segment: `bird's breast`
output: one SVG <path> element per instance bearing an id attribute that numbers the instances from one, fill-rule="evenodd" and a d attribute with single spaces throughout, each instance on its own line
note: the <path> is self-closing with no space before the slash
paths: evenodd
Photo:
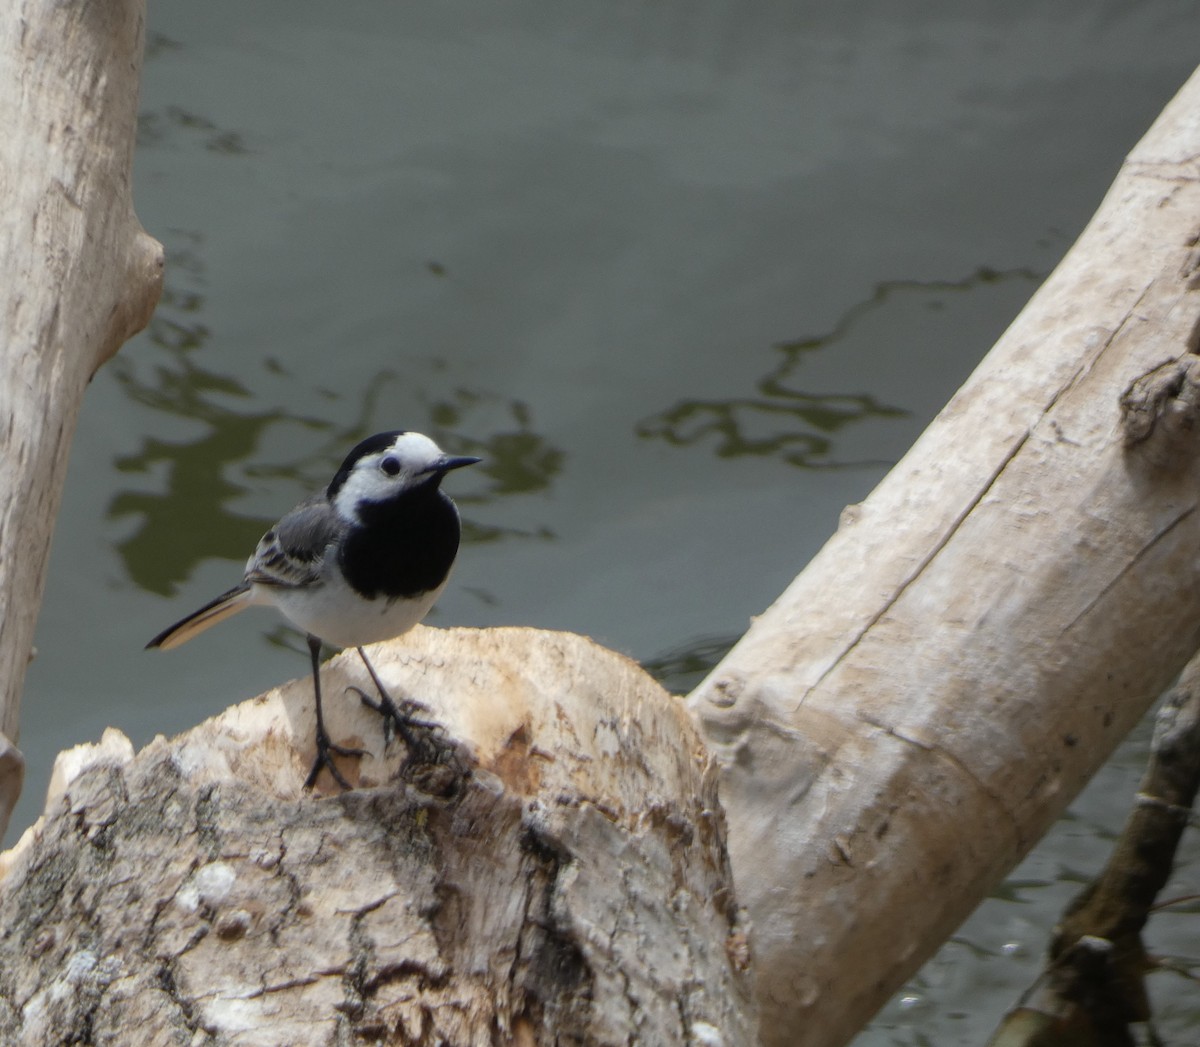
<path id="1" fill-rule="evenodd" d="M 366 598 L 417 598 L 444 585 L 457 553 L 461 529 L 457 508 L 445 494 L 436 490 L 421 491 L 384 503 L 360 503 L 357 510 L 360 523 L 345 534 L 338 556 L 338 563 L 348 585 Z"/>

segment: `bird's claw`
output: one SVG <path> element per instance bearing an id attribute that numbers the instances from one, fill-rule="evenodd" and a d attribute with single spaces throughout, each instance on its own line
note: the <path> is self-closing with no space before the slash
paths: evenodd
<path id="1" fill-rule="evenodd" d="M 372 699 L 362 688 L 351 685 L 346 689 L 357 694 L 362 704 L 383 716 L 384 724 L 385 744 L 390 744 L 398 732 L 410 749 L 419 744 L 413 729 L 429 733 L 441 732 L 441 725 L 431 721 L 417 719 L 412 713 L 417 710 L 427 710 L 426 706 L 414 701 L 407 701 L 398 704 L 388 694 L 381 692 L 379 700 Z"/>
<path id="2" fill-rule="evenodd" d="M 412 713 L 417 710 L 427 710 L 427 706 L 415 701 L 405 701 L 398 703 L 381 688 L 378 701 L 356 686 L 347 688 L 357 694 L 362 703 L 383 716 L 385 745 L 391 743 L 397 733 L 401 736 L 407 751 L 401 770 L 403 775 L 415 766 L 444 766 L 462 770 L 457 745 L 445 738 L 444 728 L 437 722 L 416 718 Z"/>
<path id="3" fill-rule="evenodd" d="M 324 730 L 318 730 L 316 738 L 316 755 L 312 766 L 304 784 L 305 789 L 313 788 L 322 768 L 328 769 L 332 777 L 343 790 L 350 790 L 352 787 L 337 766 L 333 758 L 333 754 L 342 756 L 361 757 L 367 755 L 366 750 L 360 748 L 340 745 L 333 742 Z"/>

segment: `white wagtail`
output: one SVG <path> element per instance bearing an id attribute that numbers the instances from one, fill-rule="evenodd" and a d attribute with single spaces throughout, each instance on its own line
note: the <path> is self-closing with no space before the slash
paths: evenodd
<path id="1" fill-rule="evenodd" d="M 479 462 L 479 458 L 447 455 L 429 438 L 416 432 L 390 431 L 369 437 L 353 448 L 325 490 L 299 503 L 265 533 L 247 564 L 242 582 L 155 636 L 146 647 L 168 649 L 179 645 L 216 623 L 254 604 L 271 604 L 306 634 L 311 657 L 316 705 L 316 758 L 304 786 L 311 787 L 324 766 L 344 789 L 350 787 L 329 754 L 362 755 L 362 751 L 333 744 L 324 726 L 318 658 L 322 643 L 357 649 L 381 697 L 377 704 L 360 692 L 363 701 L 380 712 L 412 744 L 407 720 L 385 690 L 363 651 L 363 645 L 402 635 L 425 617 L 447 583 L 460 541 L 460 518 L 455 504 L 439 487 L 446 472 Z"/>

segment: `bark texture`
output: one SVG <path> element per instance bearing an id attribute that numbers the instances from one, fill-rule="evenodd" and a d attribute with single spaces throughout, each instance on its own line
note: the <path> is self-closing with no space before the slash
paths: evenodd
<path id="1" fill-rule="evenodd" d="M 745 937 L 733 899 L 714 769 L 679 703 L 633 664 L 579 637 L 525 630 L 418 630 L 372 654 L 392 693 L 419 697 L 453 737 L 471 739 L 459 773 L 447 764 L 421 777 L 426 792 L 404 779 L 404 746 L 384 748 L 379 718 L 343 689 L 371 684 L 353 651 L 323 673 L 330 730 L 336 742 L 367 748 L 368 756 L 340 761 L 355 790 L 311 796 L 300 789 L 311 759 L 314 722 L 310 679 L 302 679 L 240 706 L 170 742 L 160 739 L 135 756 L 120 733 L 61 757 L 45 818 L 4 858 L 0 913 L 0 1041 L 13 1044 L 128 1043 L 129 1028 L 146 1044 L 320 1045 L 338 1043 L 477 1045 L 688 1044 L 733 1047 L 755 1043 Z"/>
<path id="2" fill-rule="evenodd" d="M 1068 255 L 920 440 L 863 504 L 849 508 L 836 535 L 690 698 L 689 705 L 723 767 L 721 784 L 738 893 L 751 918 L 764 1043 L 825 1047 L 845 1043 L 1034 843 L 1195 651 L 1200 637 L 1200 368 L 1195 367 L 1200 311 L 1200 77 L 1186 85 L 1127 159 L 1098 213 Z"/>
<path id="3" fill-rule="evenodd" d="M 143 36 L 143 4 L 138 0 L 108 0 L 102 3 L 63 3 L 50 0 L 15 0 L 0 21 L 0 257 L 5 264 L 0 303 L 0 735 L 0 833 L 6 824 L 20 786 L 21 758 L 13 746 L 18 736 L 19 702 L 43 588 L 45 569 L 72 437 L 84 389 L 97 368 L 147 322 L 161 292 L 162 246 L 145 234 L 133 213 L 130 188 Z"/>

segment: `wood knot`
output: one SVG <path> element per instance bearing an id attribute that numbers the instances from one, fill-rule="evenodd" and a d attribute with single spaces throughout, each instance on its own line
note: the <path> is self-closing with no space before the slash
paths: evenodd
<path id="1" fill-rule="evenodd" d="M 1195 456 L 1197 442 L 1200 437 L 1200 358 L 1190 353 L 1181 358 L 1163 363 L 1133 381 L 1120 398 L 1122 440 L 1127 452 L 1133 452 L 1159 467 L 1169 466 Z"/>

